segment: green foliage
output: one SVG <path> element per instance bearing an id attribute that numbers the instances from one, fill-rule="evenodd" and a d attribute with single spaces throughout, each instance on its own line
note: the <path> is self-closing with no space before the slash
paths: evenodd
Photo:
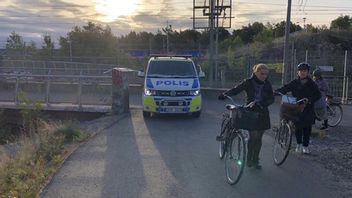
<path id="1" fill-rule="evenodd" d="M 87 26 L 79 27 L 77 26 L 73 28 L 73 30 L 67 34 L 67 37 L 60 37 L 59 43 L 60 41 L 61 50 L 64 55 L 68 56 L 72 53 L 73 56 L 92 56 L 96 57 L 107 56 L 112 56 L 116 53 L 117 38 L 113 35 L 109 26 L 107 26 L 104 28 L 100 25 L 92 22 L 88 22 Z"/>
<path id="2" fill-rule="evenodd" d="M 341 16 L 336 19 L 332 21 L 331 20 L 330 29 L 335 30 L 351 30 L 352 28 L 352 18 L 350 16 L 346 15 L 345 16 Z"/>
<path id="3" fill-rule="evenodd" d="M 22 148 L 15 156 L 0 164 L 0 198 L 17 197 L 37 197 L 39 191 L 46 180 L 57 168 L 59 164 L 61 164 L 64 159 L 65 140 L 69 140 L 68 143 L 79 138 L 85 138 L 78 129 L 73 126 L 72 123 L 64 124 L 46 123 L 42 123 L 40 130 L 37 132 L 39 137 L 39 142 L 34 138 L 25 138 L 23 142 L 21 142 Z"/>
<path id="4" fill-rule="evenodd" d="M 45 139 L 40 142 L 40 144 L 39 148 L 36 153 L 36 158 L 42 158 L 48 162 L 52 160 L 55 156 L 60 155 L 64 147 L 64 143 L 65 137 L 63 134 L 60 134 L 56 133 L 56 134 L 46 137 Z"/>
<path id="5" fill-rule="evenodd" d="M 5 166 L 0 169 L 0 193 L 2 198 L 13 197 L 36 197 L 39 190 L 41 186 L 45 180 L 46 171 L 44 171 L 45 165 L 42 161 L 33 159 L 31 154 L 32 150 L 27 150 L 19 154 L 16 158 L 9 161 Z"/>
<path id="6" fill-rule="evenodd" d="M 269 70 L 274 71 L 277 73 L 281 73 L 282 71 L 283 63 L 270 63 L 266 65 L 269 67 Z"/>
<path id="7" fill-rule="evenodd" d="M 80 130 L 72 123 L 67 123 L 69 124 L 66 124 L 57 129 L 56 133 L 64 136 L 64 137 L 65 142 L 69 142 L 68 143 L 76 141 L 80 141 L 82 138 L 82 134 Z"/>
<path id="8" fill-rule="evenodd" d="M 40 103 L 38 102 L 34 102 L 27 98 L 24 92 L 19 92 L 18 94 L 18 98 L 20 103 L 22 119 L 22 123 L 23 130 L 27 135 L 32 136 L 38 129 L 39 123 L 41 119 L 42 115 L 42 107 Z"/>
<path id="9" fill-rule="evenodd" d="M 41 50 L 39 54 L 40 56 L 51 57 L 52 57 L 54 48 L 55 48 L 54 43 L 53 43 L 50 35 L 49 34 L 45 34 L 44 36 L 43 34 L 43 42 Z"/>
<path id="10" fill-rule="evenodd" d="M 22 36 L 21 36 L 15 32 L 12 32 L 8 38 L 7 39 L 6 45 L 6 49 L 11 50 L 25 49 L 24 48 L 24 44 Z"/>
<path id="11" fill-rule="evenodd" d="M 273 39 L 273 30 L 269 28 L 266 28 L 264 29 L 256 35 L 254 36 L 253 41 L 256 42 L 266 43 L 267 44 L 272 43 Z"/>

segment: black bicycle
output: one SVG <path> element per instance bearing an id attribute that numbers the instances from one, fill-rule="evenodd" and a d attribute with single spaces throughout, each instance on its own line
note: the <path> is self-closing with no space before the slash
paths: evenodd
<path id="1" fill-rule="evenodd" d="M 221 126 L 220 135 L 216 138 L 219 143 L 219 158 L 222 159 L 225 157 L 225 166 L 227 182 L 231 185 L 237 184 L 241 177 L 244 170 L 245 165 L 246 153 L 246 143 L 244 135 L 242 129 L 236 128 L 236 119 L 237 115 L 241 113 L 243 106 L 237 105 L 230 96 L 224 95 L 231 100 L 233 104 L 226 104 L 227 111 L 223 114 Z"/>
<path id="2" fill-rule="evenodd" d="M 327 110 L 328 124 L 330 127 L 334 127 L 338 125 L 341 121 L 343 116 L 343 110 L 341 105 L 341 101 L 339 100 L 334 100 L 333 96 L 331 95 L 327 95 L 326 101 L 327 103 Z"/>
<path id="3" fill-rule="evenodd" d="M 294 98 L 283 94 L 278 92 L 277 94 L 281 95 L 283 99 L 280 108 L 280 123 L 278 128 L 274 128 L 275 136 L 273 148 L 273 158 L 275 165 L 279 166 L 283 164 L 287 158 L 292 144 L 292 136 L 294 129 L 295 131 L 295 126 L 294 122 L 297 121 L 300 115 L 304 108 L 305 107 L 299 104 L 305 104 L 309 101 L 305 98 L 298 101 Z"/>

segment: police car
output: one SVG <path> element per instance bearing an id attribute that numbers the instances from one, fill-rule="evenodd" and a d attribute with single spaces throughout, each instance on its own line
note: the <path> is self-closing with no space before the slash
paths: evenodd
<path id="1" fill-rule="evenodd" d="M 153 113 L 162 114 L 191 114 L 195 117 L 199 117 L 201 112 L 201 103 L 202 103 L 199 78 L 204 76 L 204 72 L 200 71 L 198 73 L 194 63 L 190 57 L 184 56 L 181 57 L 177 56 L 152 56 L 149 61 L 145 72 L 139 72 L 137 76 L 145 77 L 144 83 L 143 104 L 143 117 L 150 117 Z"/>

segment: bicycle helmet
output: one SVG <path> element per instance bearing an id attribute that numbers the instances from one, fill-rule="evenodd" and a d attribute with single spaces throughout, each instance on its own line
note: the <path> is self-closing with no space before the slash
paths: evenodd
<path id="1" fill-rule="evenodd" d="M 313 76 L 317 77 L 321 77 L 322 74 L 320 69 L 315 69 L 312 74 Z"/>
<path id="2" fill-rule="evenodd" d="M 303 70 L 308 70 L 309 72 L 310 68 L 310 65 L 307 63 L 303 62 L 299 64 L 298 63 L 297 69 L 298 71 Z"/>

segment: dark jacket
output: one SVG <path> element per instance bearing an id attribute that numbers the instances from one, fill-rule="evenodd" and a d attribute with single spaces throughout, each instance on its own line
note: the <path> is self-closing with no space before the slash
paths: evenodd
<path id="1" fill-rule="evenodd" d="M 310 78 L 307 78 L 307 82 L 303 85 L 300 80 L 296 79 L 276 90 L 279 92 L 286 94 L 287 92 L 291 92 L 293 97 L 296 97 L 298 101 L 299 100 L 304 98 L 308 98 L 309 102 L 305 108 L 297 124 L 300 126 L 305 126 L 314 124 L 315 122 L 314 104 L 321 96 L 321 94 L 317 86 L 314 81 Z"/>
<path id="2" fill-rule="evenodd" d="M 248 104 L 253 101 L 255 100 L 255 87 L 254 83 L 262 83 L 263 85 L 261 92 L 261 100 L 257 101 L 257 105 L 253 107 L 253 111 L 259 112 L 260 114 L 259 120 L 260 120 L 257 126 L 256 130 L 265 130 L 270 129 L 271 125 L 270 124 L 270 119 L 268 107 L 270 105 L 274 102 L 274 99 L 272 87 L 271 83 L 267 80 L 263 82 L 258 80 L 255 75 L 252 75 L 252 77 L 248 79 L 246 79 L 239 84 L 233 88 L 225 92 L 225 94 L 230 95 L 236 95 L 243 91 L 245 91 L 246 95 L 246 104 Z"/>

